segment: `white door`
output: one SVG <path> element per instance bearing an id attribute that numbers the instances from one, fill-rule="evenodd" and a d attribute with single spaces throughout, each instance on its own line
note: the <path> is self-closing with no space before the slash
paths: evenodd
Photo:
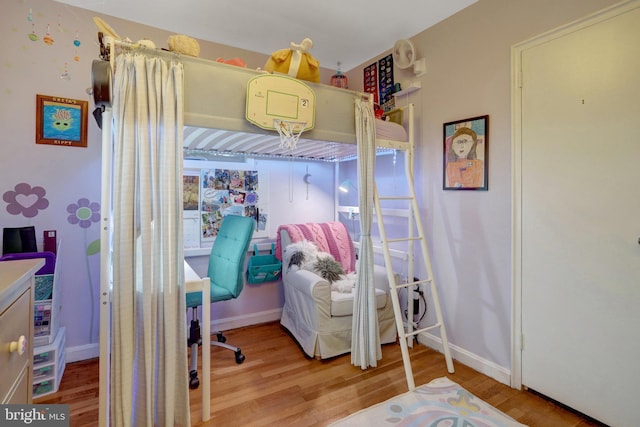
<path id="1" fill-rule="evenodd" d="M 522 51 L 521 137 L 521 192 L 521 268 L 522 384 L 615 427 L 638 425 L 640 412 L 637 389 L 640 381 L 640 10 L 636 1 L 636 8 L 557 37 Z"/>

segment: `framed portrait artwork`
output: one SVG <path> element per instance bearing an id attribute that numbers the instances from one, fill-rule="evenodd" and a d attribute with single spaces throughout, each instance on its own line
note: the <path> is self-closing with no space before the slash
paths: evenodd
<path id="1" fill-rule="evenodd" d="M 88 102 L 86 101 L 60 97 L 46 96 L 37 94 L 36 97 L 36 144 L 42 144 L 77 147 L 87 147 L 87 128 Z"/>
<path id="2" fill-rule="evenodd" d="M 488 190 L 488 150 L 489 116 L 485 115 L 443 124 L 443 190 Z"/>

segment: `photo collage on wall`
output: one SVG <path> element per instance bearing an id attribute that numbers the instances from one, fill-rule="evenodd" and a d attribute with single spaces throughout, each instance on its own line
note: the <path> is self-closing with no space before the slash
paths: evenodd
<path id="1" fill-rule="evenodd" d="M 216 236 L 223 217 L 227 215 L 235 215 L 248 216 L 254 218 L 258 229 L 265 227 L 266 217 L 261 219 L 258 205 L 259 180 L 257 171 L 234 170 L 224 169 L 206 169 L 202 172 L 202 193 L 200 211 L 201 211 L 202 239 L 211 239 Z"/>
<path id="2" fill-rule="evenodd" d="M 185 213 L 185 219 L 196 219 L 196 212 L 199 229 L 199 236 L 195 236 L 195 230 L 185 228 L 185 242 L 187 247 L 194 246 L 200 246 L 200 243 L 212 242 L 217 234 L 224 217 L 228 215 L 248 216 L 255 220 L 257 238 L 260 231 L 265 231 L 267 224 L 267 214 L 260 210 L 259 200 L 260 182 L 258 172 L 254 170 L 222 169 L 201 169 L 198 175 L 184 175 L 184 198 L 183 209 Z"/>

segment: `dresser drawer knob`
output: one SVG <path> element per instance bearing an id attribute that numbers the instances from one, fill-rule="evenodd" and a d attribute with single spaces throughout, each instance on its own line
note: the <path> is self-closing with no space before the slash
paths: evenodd
<path id="1" fill-rule="evenodd" d="M 9 348 L 10 352 L 18 352 L 18 355 L 23 355 L 27 349 L 27 341 L 24 335 L 23 335 L 19 337 L 18 341 L 15 341 L 11 342 Z"/>

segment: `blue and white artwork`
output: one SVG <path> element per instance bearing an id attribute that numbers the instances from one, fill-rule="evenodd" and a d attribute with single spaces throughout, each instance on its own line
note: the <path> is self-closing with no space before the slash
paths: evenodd
<path id="1" fill-rule="evenodd" d="M 81 108 L 72 106 L 65 106 L 55 103 L 45 103 L 43 106 L 43 112 L 42 116 L 43 122 L 43 138 L 48 139 L 75 141 L 81 141 L 81 136 L 82 123 L 81 116 Z"/>

